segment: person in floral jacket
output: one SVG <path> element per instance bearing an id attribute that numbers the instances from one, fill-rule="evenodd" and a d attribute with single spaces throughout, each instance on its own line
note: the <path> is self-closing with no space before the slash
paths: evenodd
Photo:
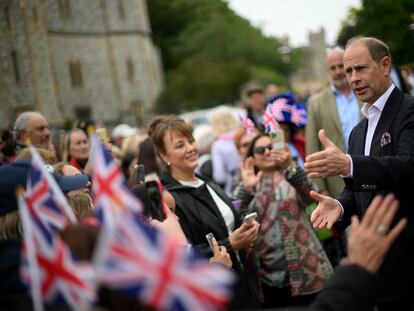
<path id="1" fill-rule="evenodd" d="M 283 150 L 273 150 L 271 139 L 267 134 L 260 134 L 253 139 L 249 147 L 246 160 L 241 168 L 242 182 L 235 195 L 243 201 L 242 209 L 246 212 L 258 212 L 257 220 L 260 224 L 258 237 L 253 249 L 253 257 L 257 257 L 261 285 L 264 297 L 263 307 L 270 308 L 298 305 L 308 305 L 323 287 L 333 271 L 331 264 L 314 232 L 306 215 L 305 207 L 313 201 L 309 195 L 310 190 L 315 190 L 315 186 L 308 178 L 305 172 L 293 161 L 288 146 Z"/>

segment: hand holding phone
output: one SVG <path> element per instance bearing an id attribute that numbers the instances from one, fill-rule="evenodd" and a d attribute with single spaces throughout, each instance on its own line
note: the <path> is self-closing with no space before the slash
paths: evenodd
<path id="1" fill-rule="evenodd" d="M 137 184 L 141 184 L 141 183 L 145 182 L 145 166 L 142 164 L 136 164 L 134 168 L 135 170 L 135 179 Z"/>
<path id="2" fill-rule="evenodd" d="M 212 241 L 214 237 L 215 239 L 213 232 L 212 234 L 211 232 L 207 234 L 206 237 L 206 238 L 208 242 L 212 252 L 214 253 L 214 248 L 213 243 Z"/>
<path id="3" fill-rule="evenodd" d="M 256 221 L 257 215 L 257 213 L 255 212 L 248 214 L 244 217 L 243 223 L 245 223 L 249 225 L 251 225 L 252 224 L 255 219 Z"/>
<path id="4" fill-rule="evenodd" d="M 284 150 L 285 146 L 284 147 L 285 142 L 284 133 L 282 129 L 276 129 L 275 131 L 270 133 L 271 140 L 273 149 L 278 150 Z"/>

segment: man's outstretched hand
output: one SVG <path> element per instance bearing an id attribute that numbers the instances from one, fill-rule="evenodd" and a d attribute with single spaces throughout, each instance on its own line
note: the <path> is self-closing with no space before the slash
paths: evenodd
<path id="1" fill-rule="evenodd" d="M 310 194 L 311 197 L 318 202 L 317 208 L 312 212 L 311 217 L 311 221 L 314 228 L 322 228 L 327 227 L 329 230 L 335 222 L 339 219 L 342 213 L 342 210 L 338 203 L 332 198 L 318 193 L 314 191 L 311 191 Z"/>
<path id="2" fill-rule="evenodd" d="M 305 170 L 309 175 L 310 178 L 326 178 L 327 176 L 348 175 L 351 170 L 349 157 L 344 153 L 325 135 L 325 131 L 323 129 L 319 131 L 319 139 L 325 149 L 321 151 L 311 154 L 306 157 L 306 161 L 304 165 Z"/>

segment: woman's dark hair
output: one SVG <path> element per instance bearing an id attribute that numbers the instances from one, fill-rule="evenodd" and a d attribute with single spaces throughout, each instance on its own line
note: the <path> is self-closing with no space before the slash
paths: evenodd
<path id="1" fill-rule="evenodd" d="M 160 174 L 160 168 L 157 160 L 157 156 L 155 150 L 153 142 L 153 140 L 149 137 L 140 143 L 139 147 L 138 160 L 138 164 L 142 164 L 144 165 L 146 174 L 155 173 L 158 175 Z"/>
<path id="2" fill-rule="evenodd" d="M 137 198 L 142 202 L 143 208 L 143 215 L 148 218 L 156 219 L 160 221 L 164 221 L 166 217 L 164 214 L 162 205 L 161 194 L 158 190 L 157 185 L 153 182 L 142 183 L 137 185 L 132 188 L 132 191 Z"/>
<path id="3" fill-rule="evenodd" d="M 130 173 L 129 169 L 132 162 L 133 161 L 135 160 L 136 156 L 134 153 L 127 153 L 122 157 L 121 164 L 121 168 L 126 180 L 129 180 L 130 178 Z"/>
<path id="4" fill-rule="evenodd" d="M 1 140 L 4 144 L 0 152 L 4 154 L 5 156 L 10 157 L 14 156 L 16 155 L 16 151 L 17 143 L 14 138 L 13 135 L 12 131 L 11 131 L 7 129 L 3 129 L 5 130 L 1 130 Z"/>
<path id="5" fill-rule="evenodd" d="M 254 155 L 254 151 L 255 145 L 258 139 L 262 138 L 263 137 L 269 137 L 269 135 L 265 133 L 260 133 L 254 137 L 251 141 L 248 147 L 246 155 L 246 159 L 253 156 Z M 254 170 L 256 174 L 258 173 L 259 169 L 255 166 L 254 165 Z"/>
<path id="6" fill-rule="evenodd" d="M 248 147 L 247 151 L 246 158 L 250 157 L 254 155 L 254 151 L 255 145 L 258 139 L 262 138 L 263 137 L 269 137 L 269 135 L 265 133 L 260 133 L 252 139 Z"/>
<path id="7" fill-rule="evenodd" d="M 294 136 L 296 133 L 298 128 L 294 123 L 290 122 L 278 122 L 281 124 L 286 124 L 288 128 L 290 137 L 289 140 L 291 140 Z"/>
<path id="8" fill-rule="evenodd" d="M 135 185 L 132 189 L 133 194 L 140 200 L 143 206 L 143 212 L 144 216 L 148 217 L 151 216 L 151 203 L 152 205 L 150 198 L 148 194 L 148 190 L 145 184 L 146 183 L 140 183 L 142 184 Z"/>

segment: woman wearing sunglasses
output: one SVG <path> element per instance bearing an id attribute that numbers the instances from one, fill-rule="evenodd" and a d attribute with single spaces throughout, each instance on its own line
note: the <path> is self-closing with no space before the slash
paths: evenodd
<path id="1" fill-rule="evenodd" d="M 253 281 L 246 265 L 245 252 L 256 240 L 259 224 L 255 222 L 242 224 L 238 213 L 234 208 L 231 201 L 226 195 L 222 188 L 213 182 L 195 174 L 195 170 L 198 165 L 198 148 L 193 137 L 191 127 L 182 120 L 173 115 L 155 117 L 149 124 L 148 131 L 151 135 L 156 152 L 166 166 L 166 171 L 162 177 L 162 181 L 165 187 L 174 197 L 176 206 L 176 213 L 183 231 L 188 241 L 199 251 L 208 257 L 213 256 L 206 237 L 207 233 L 213 233 L 219 245 L 225 246 L 233 263 L 233 268 L 238 276 L 238 281 L 230 308 L 235 310 L 244 309 L 255 309 L 259 307 L 256 290 Z"/>
<path id="2" fill-rule="evenodd" d="M 250 203 L 246 201 L 244 206 L 247 212 L 257 212 L 260 225 L 259 233 L 254 249 L 259 259 L 260 266 L 259 271 L 264 298 L 264 308 L 273 308 L 297 305 L 308 305 L 332 273 L 332 267 L 317 238 L 313 231 L 305 212 L 305 206 L 311 202 L 309 191 L 313 189 L 313 184 L 304 172 L 292 159 L 288 146 L 285 143 L 285 149 L 273 150 L 271 139 L 267 134 L 260 134 L 252 140 L 247 152 L 247 157 L 242 168 L 242 186 L 245 192 L 251 192 Z"/>

